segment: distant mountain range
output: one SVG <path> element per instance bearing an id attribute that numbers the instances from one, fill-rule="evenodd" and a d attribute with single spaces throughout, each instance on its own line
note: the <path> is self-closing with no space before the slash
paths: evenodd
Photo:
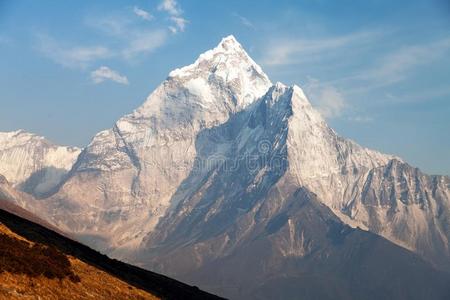
<path id="1" fill-rule="evenodd" d="M 249 56 L 232 35 L 223 39 L 217 47 L 202 54 L 193 64 L 173 71 L 139 108 L 118 120 L 112 128 L 98 133 L 84 149 L 56 146 L 42 138 L 22 131 L 0 134 L 0 171 L 12 185 L 9 198 L 17 204 L 93 248 L 126 262 L 178 278 L 212 292 L 235 299 L 279 299 L 283 298 L 330 299 L 450 299 L 450 178 L 446 176 L 430 176 L 409 165 L 400 158 L 368 149 L 338 135 L 312 106 L 300 87 L 272 83 L 264 72 Z"/>

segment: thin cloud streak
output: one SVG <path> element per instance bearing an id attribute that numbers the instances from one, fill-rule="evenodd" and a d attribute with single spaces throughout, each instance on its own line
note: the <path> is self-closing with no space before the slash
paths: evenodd
<path id="1" fill-rule="evenodd" d="M 326 55 L 328 55 L 334 51 L 355 47 L 358 45 L 371 43 L 382 36 L 381 31 L 367 31 L 365 32 L 358 32 L 346 35 L 319 39 L 292 39 L 274 40 L 267 44 L 267 47 L 264 52 L 265 54 L 262 59 L 263 65 L 272 66 L 277 66 L 297 64 Z"/>
<path id="2" fill-rule="evenodd" d="M 88 25 L 97 30 L 113 37 L 119 42 L 115 50 L 116 55 L 127 60 L 131 60 L 141 55 L 149 54 L 166 43 L 168 38 L 168 31 L 160 28 L 150 29 L 145 29 L 126 17 L 120 16 L 111 16 L 107 16 L 92 18 L 87 20 Z"/>
<path id="3" fill-rule="evenodd" d="M 242 24 L 247 27 L 252 29 L 256 29 L 254 25 L 250 20 L 243 16 L 237 13 L 233 13 L 232 16 L 238 19 L 241 23 Z"/>
<path id="4" fill-rule="evenodd" d="M 371 91 L 398 83 L 405 80 L 411 76 L 417 74 L 416 70 L 418 67 L 432 63 L 450 53 L 450 38 L 444 38 L 425 44 L 404 46 L 393 51 L 381 54 L 379 58 L 374 60 L 374 63 L 369 66 L 363 67 L 356 73 L 326 82 L 326 84 L 339 85 L 347 85 L 346 94 L 363 94 Z"/>
<path id="5" fill-rule="evenodd" d="M 136 15 L 141 18 L 148 21 L 152 20 L 154 17 L 148 12 L 136 6 L 134 6 L 133 11 L 135 14 Z"/>
<path id="6" fill-rule="evenodd" d="M 139 55 L 149 53 L 164 45 L 167 39 L 167 32 L 164 30 L 152 30 L 150 31 L 141 31 L 135 32 L 130 36 L 128 45 L 122 50 L 122 56 L 127 59 L 131 59 Z"/>
<path id="7" fill-rule="evenodd" d="M 450 37 L 439 38 L 425 43 L 409 45 L 391 45 L 389 49 L 381 49 L 374 58 L 372 45 L 382 44 L 391 38 L 388 34 L 382 34 L 377 31 L 368 31 L 314 40 L 300 39 L 290 41 L 286 40 L 279 44 L 275 42 L 268 45 L 262 63 L 278 70 L 290 71 L 295 66 L 296 74 L 300 65 L 306 66 L 314 61 L 314 70 L 323 67 L 330 69 L 327 58 L 334 57 L 330 62 L 334 62 L 336 57 L 347 55 L 348 51 L 357 52 L 362 58 L 369 54 L 371 59 L 358 66 L 357 71 L 352 70 L 346 76 L 345 72 L 341 72 L 338 78 L 315 82 L 314 87 L 316 94 L 331 87 L 345 92 L 346 98 L 353 99 L 364 97 L 372 91 L 396 84 L 419 74 L 417 70 L 421 67 L 435 62 L 450 54 Z M 324 115 L 339 117 L 331 111 L 325 110 Z M 432 95 L 437 94 L 433 91 L 423 91 Z M 346 62 L 338 67 L 346 69 Z M 351 63 L 357 62 L 357 56 L 354 60 L 350 60 Z M 410 101 L 414 101 L 417 97 L 412 97 Z M 424 100 L 425 97 L 418 97 Z"/>
<path id="8" fill-rule="evenodd" d="M 166 43 L 169 37 L 169 32 L 177 33 L 185 30 L 188 21 L 181 16 L 183 12 L 176 1 L 170 0 L 164 0 L 157 9 L 169 13 L 169 21 L 174 24 L 169 26 L 169 30 L 156 27 L 157 28 L 145 28 L 136 19 L 121 13 L 113 15 L 98 16 L 92 16 L 85 19 L 85 25 L 89 26 L 108 38 L 106 45 L 76 45 L 73 43 L 67 43 L 54 38 L 47 34 L 39 33 L 35 34 L 35 48 L 56 63 L 65 67 L 77 69 L 85 69 L 94 63 L 103 60 L 113 58 L 120 58 L 126 60 L 133 60 L 139 56 L 151 53 Z M 134 5 L 133 13 L 140 18 L 148 21 L 154 18 L 150 13 Z M 0 38 L 0 43 L 4 42 Z"/>
<path id="9" fill-rule="evenodd" d="M 108 80 L 121 84 L 128 85 L 129 83 L 127 77 L 122 75 L 106 66 L 101 66 L 101 67 L 91 72 L 91 78 L 94 83 L 97 84 L 101 83 L 107 80 Z"/>
<path id="10" fill-rule="evenodd" d="M 387 93 L 384 98 L 386 102 L 397 104 L 412 103 L 417 103 L 431 100 L 432 99 L 447 97 L 450 97 L 450 87 L 446 86 L 435 88 L 425 90 L 417 91 L 413 93 L 407 93 L 397 94 Z"/>
<path id="11" fill-rule="evenodd" d="M 408 77 L 413 70 L 419 66 L 431 63 L 449 52 L 450 46 L 450 38 L 436 41 L 429 44 L 425 44 L 403 47 L 398 50 L 388 54 L 381 58 L 379 62 L 375 66 L 356 75 L 348 79 L 370 81 L 374 84 L 363 88 L 364 91 L 393 84 L 403 80 Z"/>
<path id="12" fill-rule="evenodd" d="M 92 62 L 109 58 L 113 56 L 112 52 L 109 48 L 102 46 L 64 46 L 55 39 L 47 35 L 41 34 L 36 35 L 37 41 L 36 49 L 58 64 L 59 64 L 65 67 L 83 69 L 89 66 Z"/>

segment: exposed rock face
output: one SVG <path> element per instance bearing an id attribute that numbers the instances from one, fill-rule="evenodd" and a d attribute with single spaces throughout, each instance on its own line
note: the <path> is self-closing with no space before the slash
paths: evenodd
<path id="1" fill-rule="evenodd" d="M 201 55 L 194 64 L 174 71 L 148 98 L 141 107 L 117 121 L 113 128 L 99 133 L 83 151 L 57 191 L 43 202 L 45 206 L 41 214 L 63 229 L 78 235 L 81 240 L 116 257 L 181 278 L 233 297 L 263 297 L 262 291 L 277 290 L 273 297 L 289 297 L 299 292 L 306 293 L 308 284 L 313 287 L 311 297 L 331 297 L 337 293 L 342 298 L 362 299 L 362 291 L 373 291 L 373 297 L 401 298 L 446 297 L 446 275 L 432 270 L 431 266 L 409 251 L 415 252 L 438 268 L 450 271 L 450 178 L 443 176 L 428 176 L 409 166 L 399 158 L 367 149 L 336 134 L 311 105 L 299 86 L 288 87 L 280 83 L 273 84 L 233 37 L 227 37 L 215 48 Z M 333 283 L 328 290 L 319 282 L 326 279 Z M 406 286 L 414 287 L 405 294 L 401 290 Z M 438 276 L 439 280 L 433 283 L 428 276 Z M 421 283 L 424 292 L 416 289 Z"/>
<path id="2" fill-rule="evenodd" d="M 374 234 L 358 229 L 354 229 L 342 223 L 332 212 L 312 194 L 305 189 L 297 189 L 286 181 L 282 180 L 264 197 L 266 201 L 258 203 L 251 211 L 237 218 L 236 222 L 214 238 L 203 236 L 194 244 L 180 245 L 173 249 L 162 247 L 159 255 L 147 260 L 153 262 L 152 267 L 162 269 L 168 274 L 175 273 L 181 278 L 232 299 L 294 299 L 300 295 L 306 299 L 444 299 L 450 295 L 448 274 L 437 271 L 414 254 Z M 279 205 L 279 199 L 284 199 L 283 204 Z"/>
<path id="3" fill-rule="evenodd" d="M 311 107 L 298 87 L 287 87 L 277 83 L 256 105 L 230 119 L 227 123 L 200 133 L 197 139 L 197 161 L 201 167 L 194 168 L 172 199 L 178 205 L 167 214 L 145 240 L 145 245 L 133 261 L 198 284 L 212 291 L 236 298 L 263 297 L 263 291 L 272 291 L 274 297 L 286 297 L 311 292 L 311 288 L 300 284 L 312 272 L 317 276 L 307 283 L 318 288 L 311 297 L 331 298 L 338 292 L 343 298 L 370 299 L 363 291 L 374 288 L 364 284 L 375 281 L 376 273 L 369 274 L 379 267 L 386 270 L 385 277 L 377 283 L 386 287 L 399 278 L 401 273 L 417 263 L 418 256 L 403 257 L 407 252 L 365 231 L 351 229 L 333 214 L 331 208 L 352 226 L 359 225 L 381 234 L 390 226 L 396 230 L 409 228 L 400 223 L 383 224 L 384 220 L 408 218 L 407 214 L 392 215 L 392 211 L 369 215 L 373 218 L 367 221 L 344 209 L 337 211 L 334 207 L 349 207 L 347 202 L 340 202 L 349 186 L 353 188 L 355 197 L 366 199 L 370 189 L 363 178 L 369 173 L 394 166 L 408 170 L 408 166 L 392 157 L 365 149 L 336 135 L 312 109 L 306 117 L 304 110 Z M 444 261 L 448 260 L 447 235 L 438 236 L 433 232 L 446 224 L 448 217 L 436 217 L 425 210 L 424 213 L 437 224 L 428 224 L 427 229 L 435 241 L 427 240 L 435 246 L 429 247 L 422 243 L 422 252 L 415 248 L 424 257 L 445 269 Z M 330 148 L 335 150 L 322 160 L 336 162 L 344 167 L 327 169 L 332 163 L 325 164 L 313 181 L 315 168 L 303 170 L 303 175 L 295 169 L 304 167 L 310 162 L 304 157 L 312 157 L 317 153 L 324 153 Z M 398 243 L 420 243 L 422 237 L 398 231 L 398 240 L 391 234 L 384 235 Z M 445 192 L 448 186 L 435 186 L 434 197 L 427 198 L 430 203 L 446 203 Z M 425 297 L 424 294 L 403 295 L 393 287 L 386 295 L 393 298 Z M 363 259 L 356 264 L 369 265 L 367 273 L 360 269 L 346 270 L 345 264 L 350 268 L 357 256 Z M 426 176 L 417 182 L 417 189 L 427 190 L 431 177 Z M 300 186 L 314 188 L 330 200 L 323 201 Z M 342 286 L 351 286 L 354 278 L 364 278 L 358 288 L 348 290 Z M 346 187 L 333 189 L 335 200 L 329 190 L 334 184 L 330 176 Z M 319 281 L 336 282 L 336 288 L 320 287 Z M 315 125 L 318 119 L 322 130 L 300 130 Z M 363 208 L 367 209 L 378 204 L 361 200 Z M 382 199 L 386 200 L 381 187 L 373 187 Z M 395 202 L 389 201 L 378 208 L 393 207 Z M 409 226 L 418 226 L 417 220 L 409 218 Z M 289 141 L 296 136 L 302 139 L 302 144 Z M 341 241 L 335 242 L 334 232 L 343 236 Z M 347 234 L 353 235 L 352 241 L 344 241 Z M 376 178 L 390 177 L 386 171 Z M 298 113 L 297 104 L 302 103 L 302 110 Z M 348 245 L 334 248 L 335 243 Z M 423 279 L 420 274 L 416 279 L 418 283 Z M 325 142 L 316 136 L 329 138 Z M 221 284 L 234 287 L 223 289 Z M 389 260 L 397 255 L 402 258 Z M 375 299 L 382 294 L 373 294 Z M 294 163 L 304 160 L 302 165 Z"/>
<path id="4" fill-rule="evenodd" d="M 374 232 L 421 255 L 433 263 L 436 267 L 450 271 L 450 178 L 446 176 L 429 176 L 403 162 L 393 159 L 387 165 L 372 169 L 364 173 L 352 186 L 352 192 L 349 198 L 349 202 L 343 207 L 343 213 L 360 222 Z"/>
<path id="5" fill-rule="evenodd" d="M 192 168 L 196 153 L 195 140 L 199 132 L 225 122 L 232 115 L 242 110 L 264 94 L 271 84 L 268 78 L 246 53 L 233 37 L 224 38 L 217 47 L 201 55 L 194 64 L 171 72 L 169 76 L 148 98 L 142 106 L 132 113 L 120 119 L 113 128 L 97 134 L 83 152 L 70 177 L 53 198 L 60 208 L 56 213 L 54 222 L 80 233 L 88 238 L 93 235 L 108 239 L 104 245 L 97 245 L 103 250 L 109 247 L 116 248 L 120 246 L 134 248 L 155 225 L 171 204 L 170 200 L 176 189 Z"/>
<path id="6" fill-rule="evenodd" d="M 57 146 L 44 138 L 21 130 L 13 132 L 0 133 L 0 171 L 13 186 L 28 193 L 32 194 L 38 197 L 42 197 L 47 195 L 54 190 L 67 174 L 76 160 L 81 150 L 75 147 L 71 147 Z"/>

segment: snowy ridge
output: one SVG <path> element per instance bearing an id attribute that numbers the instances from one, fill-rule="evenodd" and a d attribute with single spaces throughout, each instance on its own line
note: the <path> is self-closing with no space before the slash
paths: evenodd
<path id="1" fill-rule="evenodd" d="M 43 195 L 53 189 L 71 169 L 81 151 L 79 148 L 73 147 L 59 146 L 52 143 L 43 137 L 21 130 L 11 132 L 6 132 L 0 133 L 0 174 L 3 174 L 12 185 L 20 189 L 39 196 Z"/>

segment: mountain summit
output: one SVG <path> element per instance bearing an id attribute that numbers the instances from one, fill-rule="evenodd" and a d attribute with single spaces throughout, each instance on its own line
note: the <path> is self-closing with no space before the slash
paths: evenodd
<path id="1" fill-rule="evenodd" d="M 217 47 L 202 54 L 194 64 L 171 72 L 169 76 L 147 99 L 138 109 L 118 120 L 111 129 L 98 133 L 83 151 L 73 169 L 71 174 L 50 201 L 59 207 L 53 221 L 66 229 L 88 236 L 89 242 L 92 236 L 102 236 L 95 241 L 107 242 L 100 249 L 124 247 L 137 247 L 145 235 L 152 230 L 171 204 L 171 199 L 176 189 L 187 176 L 193 165 L 196 154 L 196 137 L 202 131 L 224 123 L 233 115 L 240 112 L 263 95 L 271 85 L 269 79 L 248 55 L 238 42 L 231 36 L 222 40 Z M 109 225 L 116 224 L 112 231 Z"/>
<path id="2" fill-rule="evenodd" d="M 233 36 L 223 38 L 217 47 L 202 54 L 193 64 L 173 71 L 139 108 L 118 120 L 112 128 L 98 133 L 80 155 L 52 195 L 41 201 L 40 215 L 93 247 L 123 260 L 182 279 L 211 291 L 234 298 L 289 298 L 302 293 L 311 298 L 377 299 L 381 298 L 422 299 L 429 297 L 444 299 L 448 296 L 448 275 L 437 270 L 450 271 L 450 178 L 443 176 L 429 176 L 410 166 L 399 158 L 368 149 L 338 135 L 311 104 L 300 87 L 272 83 L 257 64 L 251 59 Z"/>
<path id="3" fill-rule="evenodd" d="M 181 79 L 195 78 L 195 80 L 190 82 L 188 85 L 195 94 L 206 92 L 207 97 L 209 92 L 204 90 L 205 86 L 203 80 L 208 83 L 217 81 L 228 86 L 234 98 L 235 104 L 238 108 L 243 108 L 262 96 L 271 84 L 267 76 L 262 70 L 249 56 L 233 35 L 231 35 L 222 39 L 218 46 L 213 49 L 201 54 L 194 64 L 170 72 L 169 77 L 175 77 Z"/>

